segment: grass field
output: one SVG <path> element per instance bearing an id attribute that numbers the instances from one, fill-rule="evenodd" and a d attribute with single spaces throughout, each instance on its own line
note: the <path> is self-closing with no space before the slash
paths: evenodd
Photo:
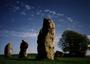
<path id="1" fill-rule="evenodd" d="M 35 60 L 36 55 L 29 55 L 27 59 L 18 59 L 17 55 L 13 55 L 13 57 L 11 58 L 6 58 L 2 55 L 0 55 L 0 64 L 90 64 L 90 58 L 88 57 L 83 58 L 71 57 L 65 57 L 59 58 L 55 58 L 55 60 L 51 61 L 53 60 L 46 60 L 48 59 L 42 60 Z"/>

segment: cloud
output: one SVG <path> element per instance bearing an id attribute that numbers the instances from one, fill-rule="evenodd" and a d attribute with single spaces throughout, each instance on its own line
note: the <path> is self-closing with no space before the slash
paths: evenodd
<path id="1" fill-rule="evenodd" d="M 49 9 L 45 9 L 44 12 L 49 12 L 50 10 Z"/>
<path id="2" fill-rule="evenodd" d="M 16 1 L 17 4 L 21 3 L 19 2 L 21 1 Z"/>
<path id="3" fill-rule="evenodd" d="M 66 17 L 68 21 L 73 22 L 73 19 L 70 17 Z"/>
<path id="4" fill-rule="evenodd" d="M 64 16 L 64 14 L 62 13 L 58 13 L 55 15 L 60 16 Z"/>
<path id="5" fill-rule="evenodd" d="M 29 37 L 37 37 L 38 33 L 34 31 L 32 32 L 33 31 L 29 32 L 24 32 L 12 31 L 5 30 L 1 32 L 5 33 L 2 35 L 5 36 L 9 36 L 20 37 L 24 38 Z"/>
<path id="6" fill-rule="evenodd" d="M 45 12 L 58 16 L 64 16 L 64 14 L 62 13 L 57 13 L 56 11 L 48 10 L 50 9 L 45 9 L 44 12 Z"/>
<path id="7" fill-rule="evenodd" d="M 32 8 L 28 5 L 25 5 L 25 7 L 28 11 L 29 10 Z"/>
<path id="8" fill-rule="evenodd" d="M 36 12 L 36 15 L 40 15 L 42 12 L 42 10 L 40 10 Z"/>
<path id="9" fill-rule="evenodd" d="M 15 8 L 15 10 L 20 10 L 20 8 L 21 7 L 17 6 L 13 8 Z"/>
<path id="10" fill-rule="evenodd" d="M 48 10 L 50 9 L 45 9 L 44 12 L 47 12 L 51 14 L 56 14 L 56 12 L 54 11 Z"/>
<path id="11" fill-rule="evenodd" d="M 21 15 L 25 15 L 27 14 L 23 11 L 22 10 Z"/>
<path id="12" fill-rule="evenodd" d="M 49 13 L 53 14 L 57 14 L 56 13 L 55 11 L 49 11 Z"/>
<path id="13" fill-rule="evenodd" d="M 86 36 L 90 39 L 90 35 Z"/>
<path id="14" fill-rule="evenodd" d="M 36 37 L 37 35 L 37 33 L 33 32 L 12 32 L 12 36 L 21 37 Z"/>

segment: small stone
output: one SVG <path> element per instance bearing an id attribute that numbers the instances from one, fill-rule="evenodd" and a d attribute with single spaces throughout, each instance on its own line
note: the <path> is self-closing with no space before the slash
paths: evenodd
<path id="1" fill-rule="evenodd" d="M 56 51 L 55 53 L 55 57 L 63 57 L 64 55 L 64 53 L 60 51 Z"/>
<path id="2" fill-rule="evenodd" d="M 11 57 L 12 51 L 12 47 L 11 43 L 8 43 L 5 47 L 4 52 L 4 56 L 7 57 Z"/>

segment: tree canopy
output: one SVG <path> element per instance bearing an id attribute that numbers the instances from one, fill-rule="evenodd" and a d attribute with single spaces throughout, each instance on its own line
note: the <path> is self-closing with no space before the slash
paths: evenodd
<path id="1" fill-rule="evenodd" d="M 84 56 L 86 52 L 87 48 L 88 39 L 87 36 L 74 31 L 68 30 L 67 30 L 63 32 L 62 37 L 61 39 L 60 37 L 59 44 L 60 48 L 61 47 L 64 52 L 69 52 L 69 55 L 74 56 Z"/>

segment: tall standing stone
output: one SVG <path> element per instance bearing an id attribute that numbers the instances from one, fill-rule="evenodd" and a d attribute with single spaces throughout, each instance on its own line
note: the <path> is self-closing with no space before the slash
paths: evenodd
<path id="1" fill-rule="evenodd" d="M 20 46 L 19 58 L 23 58 L 27 57 L 27 55 L 26 51 L 28 47 L 28 43 L 23 40 L 22 41 L 22 42 Z"/>
<path id="2" fill-rule="evenodd" d="M 38 44 L 37 49 L 38 53 L 37 58 L 40 59 L 44 59 L 45 58 L 53 60 L 54 58 L 54 46 L 55 32 L 55 23 L 53 22 L 54 21 L 49 18 L 47 19 L 48 18 L 44 18 L 43 22 L 43 26 L 39 33 L 37 43 Z"/>
<path id="3" fill-rule="evenodd" d="M 5 47 L 4 52 L 4 56 L 7 57 L 11 57 L 12 51 L 12 47 L 11 43 L 8 43 Z"/>

